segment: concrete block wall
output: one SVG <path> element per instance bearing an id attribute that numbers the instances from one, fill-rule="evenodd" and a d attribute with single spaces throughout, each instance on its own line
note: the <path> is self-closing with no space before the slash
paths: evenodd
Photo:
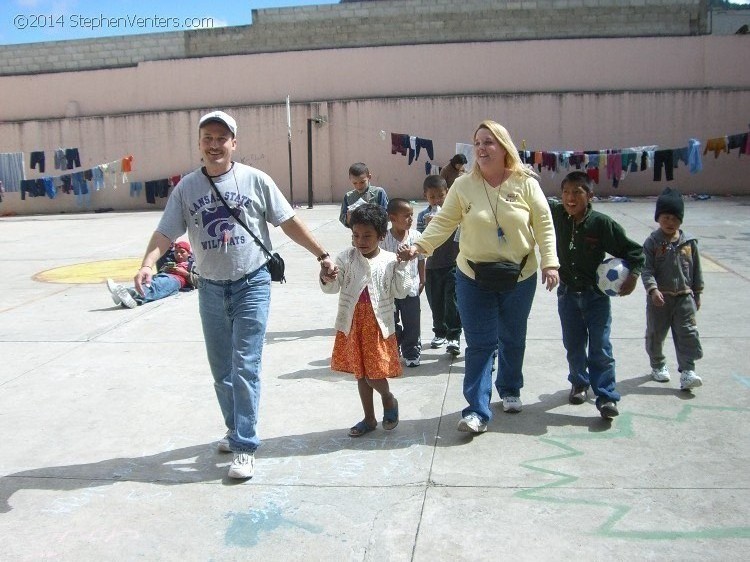
<path id="1" fill-rule="evenodd" d="M 67 41 L 46 42 L 29 44 L 0 46 L 0 75 L 34 74 L 50 72 L 61 72 L 134 66 L 141 62 L 149 60 L 161 60 L 184 57 L 184 32 L 167 32 L 132 36 L 113 37 Z"/>
<path id="2" fill-rule="evenodd" d="M 546 0 L 519 0 L 506 2 L 489 0 L 382 0 L 370 2 L 253 10 L 253 25 L 107 38 L 20 45 L 0 46 L 0 76 L 125 67 L 148 61 L 255 53 L 309 50 L 333 48 L 425 44 L 433 43 L 568 38 L 702 35 L 709 32 L 707 0 Z"/>

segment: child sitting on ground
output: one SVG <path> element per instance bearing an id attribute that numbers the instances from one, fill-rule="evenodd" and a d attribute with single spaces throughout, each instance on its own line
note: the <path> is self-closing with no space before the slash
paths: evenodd
<path id="1" fill-rule="evenodd" d="M 336 275 L 319 274 L 321 289 L 328 294 L 339 293 L 338 311 L 335 322 L 336 334 L 331 363 L 332 370 L 354 374 L 358 384 L 359 394 L 365 417 L 348 431 L 351 437 L 359 437 L 377 428 L 373 400 L 373 389 L 380 394 L 384 411 L 383 428 L 391 431 L 399 422 L 398 402 L 390 390 L 387 378 L 401 376 L 402 370 L 398 355 L 394 318 L 394 299 L 406 297 L 411 288 L 411 279 L 405 262 L 398 262 L 396 255 L 380 248 L 378 243 L 386 237 L 388 219 L 385 210 L 375 204 L 365 204 L 351 212 L 352 246 L 336 256 Z"/>
<path id="2" fill-rule="evenodd" d="M 190 244 L 186 241 L 177 241 L 170 250 L 173 254 L 175 261 L 166 261 L 157 274 L 152 277 L 151 284 L 146 287 L 145 295 L 141 295 L 133 288 L 127 288 L 120 284 L 115 283 L 112 279 L 107 279 L 106 283 L 112 299 L 115 304 L 127 308 L 134 308 L 139 305 L 161 299 L 172 295 L 183 289 L 189 290 L 197 286 L 197 274 L 194 269 L 193 259 Z"/>
<path id="3" fill-rule="evenodd" d="M 697 240 L 680 229 L 684 215 L 684 203 L 678 191 L 666 188 L 656 201 L 655 219 L 659 226 L 644 243 L 646 262 L 641 277 L 648 294 L 647 311 L 646 350 L 649 356 L 653 379 L 660 382 L 668 382 L 670 377 L 663 351 L 663 346 L 667 333 L 671 329 L 677 357 L 681 390 L 689 390 L 702 386 L 702 380 L 695 372 L 695 361 L 701 358 L 703 354 L 696 323 L 696 314 L 701 304 L 701 293 L 704 287 Z"/>

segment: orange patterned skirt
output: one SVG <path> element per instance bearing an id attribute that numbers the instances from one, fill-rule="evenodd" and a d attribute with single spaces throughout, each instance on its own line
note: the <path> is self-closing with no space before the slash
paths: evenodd
<path id="1" fill-rule="evenodd" d="M 371 303 L 359 301 L 356 305 L 350 331 L 348 336 L 341 331 L 337 331 L 332 355 L 331 370 L 355 374 L 356 380 L 365 377 L 371 379 L 380 379 L 398 377 L 403 373 L 399 358 L 397 342 L 395 333 L 384 340 L 376 318 Z"/>

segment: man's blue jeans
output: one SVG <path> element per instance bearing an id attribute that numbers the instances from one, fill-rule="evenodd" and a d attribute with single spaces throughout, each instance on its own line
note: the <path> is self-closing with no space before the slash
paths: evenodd
<path id="1" fill-rule="evenodd" d="M 495 384 L 501 398 L 508 396 L 520 396 L 520 390 L 523 386 L 523 374 L 522 370 L 526 344 L 527 322 L 536 289 L 537 274 L 519 282 L 511 292 L 499 293 L 480 287 L 476 282 L 457 269 L 456 274 L 456 290 L 459 312 L 466 342 L 465 361 L 465 372 L 463 389 L 468 405 L 462 412 L 463 417 L 473 412 L 486 421 L 492 418 L 490 403 L 492 392 L 492 365 L 494 353 L 498 352 L 499 361 L 497 378 Z"/>
<path id="2" fill-rule="evenodd" d="M 181 287 L 180 281 L 175 276 L 162 273 L 158 273 L 152 277 L 151 284 L 145 288 L 145 293 L 142 297 L 137 291 L 132 291 L 135 300 L 140 304 L 155 301 L 172 295 L 178 292 Z"/>
<path id="3" fill-rule="evenodd" d="M 236 281 L 212 281 L 201 278 L 199 290 L 199 308 L 209 363 L 214 380 L 214 387 L 226 426 L 230 431 L 228 438 L 230 447 L 235 452 L 254 452 L 260 444 L 256 431 L 260 391 L 260 378 L 261 362 L 270 302 L 270 274 L 266 265 Z"/>
<path id="4" fill-rule="evenodd" d="M 597 397 L 597 404 L 607 401 L 619 401 L 621 396 L 615 389 L 615 362 L 610 340 L 611 320 L 611 309 L 610 298 L 591 288 L 581 292 L 571 292 L 565 284 L 558 286 L 558 310 L 562 327 L 563 343 L 566 349 L 569 368 L 568 381 L 575 386 L 590 386 Z"/>

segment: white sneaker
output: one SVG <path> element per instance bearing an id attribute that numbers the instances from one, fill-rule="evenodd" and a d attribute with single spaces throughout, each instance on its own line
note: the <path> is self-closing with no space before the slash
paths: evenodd
<path id="1" fill-rule="evenodd" d="M 432 339 L 430 346 L 432 349 L 436 349 L 441 347 L 446 344 L 446 339 L 443 337 L 437 336 Z"/>
<path id="2" fill-rule="evenodd" d="M 119 285 L 111 279 L 106 279 L 106 285 L 111 295 L 111 297 L 115 305 L 121 305 L 122 302 L 117 293 L 117 289 Z"/>
<path id="3" fill-rule="evenodd" d="M 487 423 L 482 421 L 480 417 L 477 414 L 471 413 L 462 418 L 458 423 L 457 430 L 461 432 L 467 432 L 477 434 L 485 432 L 487 429 Z"/>
<path id="4" fill-rule="evenodd" d="M 114 284 L 113 282 L 114 287 L 113 300 L 115 295 L 119 300 L 119 304 L 124 307 L 132 309 L 137 307 L 137 303 L 133 297 L 125 287 L 119 284 Z M 108 281 L 108 289 L 109 287 L 109 279 Z"/>
<path id="5" fill-rule="evenodd" d="M 522 408 L 522 403 L 520 397 L 512 396 L 507 396 L 502 399 L 504 412 L 509 413 L 516 413 L 521 412 Z"/>
<path id="6" fill-rule="evenodd" d="M 670 374 L 666 366 L 663 366 L 659 368 L 652 368 L 651 375 L 653 380 L 659 382 L 666 382 L 670 381 Z"/>
<path id="7" fill-rule="evenodd" d="M 446 345 L 446 352 L 457 357 L 460 353 L 460 344 L 458 340 L 447 340 Z"/>
<path id="8" fill-rule="evenodd" d="M 246 479 L 251 478 L 254 474 L 254 468 L 255 458 L 253 453 L 242 452 L 234 454 L 233 460 L 228 472 L 228 477 L 235 479 Z"/>
<path id="9" fill-rule="evenodd" d="M 404 362 L 407 367 L 418 367 L 420 364 L 420 358 L 415 358 L 417 359 L 404 359 Z"/>
<path id="10" fill-rule="evenodd" d="M 218 451 L 224 453 L 228 453 L 232 452 L 229 443 L 228 438 L 232 430 L 228 430 L 224 437 L 218 441 L 217 448 Z"/>
<path id="11" fill-rule="evenodd" d="M 695 372 L 690 370 L 686 370 L 681 373 L 680 384 L 681 390 L 688 390 L 702 386 L 702 380 Z"/>

